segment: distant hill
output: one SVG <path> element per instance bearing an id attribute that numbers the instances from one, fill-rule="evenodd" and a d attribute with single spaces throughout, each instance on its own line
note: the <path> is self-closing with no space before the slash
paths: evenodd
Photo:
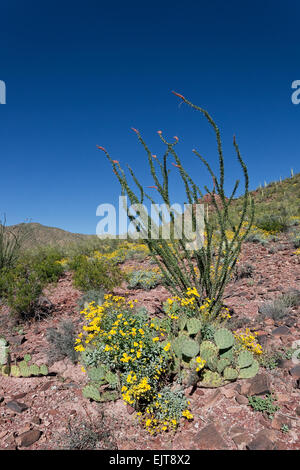
<path id="1" fill-rule="evenodd" d="M 283 179 L 282 181 L 272 182 L 250 192 L 255 204 L 256 219 L 265 214 L 273 215 L 286 213 L 289 215 L 300 216 L 300 173 L 288 178 Z M 45 226 L 38 223 L 24 223 L 6 227 L 7 229 L 15 231 L 26 229 L 28 236 L 24 245 L 25 248 L 32 248 L 42 246 L 52 245 L 65 246 L 70 244 L 91 243 L 96 243 L 100 241 L 96 235 L 88 235 L 76 233 L 72 233 L 58 228 Z M 237 215 L 237 217 L 242 208 L 242 198 L 236 198 L 233 202 L 233 208 Z"/>
<path id="2" fill-rule="evenodd" d="M 32 248 L 42 246 L 51 246 L 53 245 L 64 246 L 75 243 L 84 243 L 90 240 L 95 241 L 99 238 L 95 235 L 89 235 L 74 233 L 69 232 L 59 228 L 45 226 L 41 224 L 37 223 L 22 223 L 15 225 L 7 226 L 8 231 L 17 231 L 21 230 L 26 232 L 26 239 L 24 243 L 24 248 Z"/>

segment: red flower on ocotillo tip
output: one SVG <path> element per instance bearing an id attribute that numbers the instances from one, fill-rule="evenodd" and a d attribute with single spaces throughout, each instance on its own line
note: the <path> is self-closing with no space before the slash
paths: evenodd
<path id="1" fill-rule="evenodd" d="M 117 160 L 112 160 L 113 163 L 119 164 L 119 161 Z"/>
<path id="2" fill-rule="evenodd" d="M 158 157 L 155 155 L 151 155 L 153 156 L 151 157 L 156 159 Z"/>
<path id="3" fill-rule="evenodd" d="M 106 152 L 106 149 L 104 147 L 100 146 L 97 145 L 97 148 L 105 152 Z"/>
<path id="4" fill-rule="evenodd" d="M 156 186 L 147 186 L 147 188 L 151 188 L 159 190 L 158 189 L 158 187 Z"/>
<path id="5" fill-rule="evenodd" d="M 179 140 L 180 139 L 176 136 L 172 137 L 178 142 Z"/>
<path id="6" fill-rule="evenodd" d="M 160 130 L 156 132 L 161 135 L 162 133 L 162 131 Z"/>
<path id="7" fill-rule="evenodd" d="M 174 91 L 172 91 L 173 94 L 177 96 L 183 100 L 185 100 L 185 98 L 183 97 L 184 96 Z"/>
<path id="8" fill-rule="evenodd" d="M 176 164 L 172 162 L 171 163 L 174 167 L 181 168 L 181 166 Z"/>
<path id="9" fill-rule="evenodd" d="M 138 130 L 132 127 L 130 128 L 137 134 L 138 134 Z"/>

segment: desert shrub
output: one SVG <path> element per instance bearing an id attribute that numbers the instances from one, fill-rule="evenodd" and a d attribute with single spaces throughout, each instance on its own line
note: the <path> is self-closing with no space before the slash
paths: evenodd
<path id="1" fill-rule="evenodd" d="M 86 321 L 85 334 L 79 335 L 75 349 L 80 352 L 83 365 L 91 380 L 83 391 L 84 396 L 100 401 L 122 397 L 124 401 L 134 407 L 138 412 L 137 417 L 143 423 L 150 433 L 177 427 L 181 417 L 191 418 L 187 408 L 187 400 L 183 393 L 175 394 L 171 391 L 164 391 L 170 358 L 170 343 L 165 339 L 166 329 L 150 319 L 144 310 L 138 310 L 134 308 L 135 302 L 127 301 L 123 298 L 107 295 L 102 306 L 96 306 L 92 304 L 82 312 Z M 167 394 L 173 401 L 175 406 L 169 408 L 171 415 L 161 410 L 160 406 L 156 405 L 157 399 L 166 400 Z M 167 403 L 161 403 L 164 408 L 168 409 Z M 103 384 L 107 384 L 107 390 L 103 391 Z M 98 389 L 102 383 L 102 394 Z"/>
<path id="2" fill-rule="evenodd" d="M 276 321 L 280 320 L 285 317 L 290 313 L 290 310 L 285 301 L 281 298 L 278 298 L 273 300 L 264 302 L 259 308 L 258 310 L 259 314 L 262 319 L 266 318 L 270 318 Z"/>
<path id="3" fill-rule="evenodd" d="M 91 289 L 84 293 L 84 295 L 79 298 L 77 302 L 79 309 L 82 310 L 87 307 L 87 305 L 93 302 L 97 305 L 101 305 L 103 302 L 105 294 L 105 291 L 102 289 Z"/>
<path id="4" fill-rule="evenodd" d="M 181 95 L 175 94 L 186 104 L 204 115 L 215 133 L 217 144 L 219 163 L 220 177 L 216 176 L 210 165 L 197 150 L 193 150 L 195 156 L 199 158 L 206 167 L 214 183 L 214 188 L 211 192 L 206 185 L 205 188 L 214 216 L 209 218 L 204 210 L 204 244 L 198 239 L 196 245 L 191 237 L 183 231 L 181 238 L 177 239 L 173 229 L 169 240 L 151 237 L 152 228 L 159 235 L 162 228 L 142 209 L 137 221 L 140 235 L 149 248 L 150 253 L 154 256 L 163 275 L 165 283 L 173 294 L 179 296 L 184 294 L 188 288 L 196 288 L 199 293 L 197 302 L 200 306 L 206 297 L 212 299 L 209 309 L 216 317 L 221 309 L 224 290 L 235 267 L 242 244 L 251 229 L 254 213 L 254 204 L 249 194 L 248 187 L 248 173 L 235 139 L 233 145 L 244 175 L 244 193 L 242 197 L 242 206 L 240 215 L 236 225 L 230 215 L 233 200 L 239 183 L 236 183 L 229 198 L 225 197 L 224 182 L 224 160 L 221 139 L 219 129 L 209 114 L 203 109 L 190 102 Z M 162 131 L 158 132 L 161 142 L 167 147 L 162 160 L 152 153 L 138 131 L 133 129 L 146 152 L 151 173 L 154 183 L 153 189 L 157 191 L 165 205 L 172 228 L 177 225 L 174 214 L 171 209 L 170 193 L 169 164 L 170 157 L 174 158 L 174 164 L 178 171 L 186 192 L 186 197 L 191 210 L 189 215 L 194 231 L 196 227 L 196 210 L 191 209 L 203 199 L 203 194 L 197 184 L 184 168 L 175 148 L 179 140 L 176 136 L 173 142 L 168 142 L 162 135 Z M 113 170 L 121 185 L 123 194 L 127 196 L 131 204 L 140 204 L 141 208 L 146 198 L 155 204 L 153 193 L 145 192 L 144 185 L 138 179 L 133 170 L 129 168 L 130 175 L 138 189 L 133 188 L 118 161 L 112 159 L 107 151 L 102 147 L 97 147 L 103 151 L 112 165 Z M 195 260 L 199 271 L 199 276 L 195 275 L 193 260 Z M 210 272 L 213 265 L 214 275 Z"/>
<path id="5" fill-rule="evenodd" d="M 162 280 L 162 276 L 158 270 L 152 269 L 154 270 L 143 270 L 131 271 L 127 276 L 128 284 L 128 288 L 132 289 L 136 288 L 139 289 L 139 288 L 147 290 L 151 289 L 157 286 Z"/>
<path id="6" fill-rule="evenodd" d="M 112 450 L 117 449 L 117 447 L 114 436 L 112 431 L 105 422 L 103 411 L 99 416 L 97 422 L 83 421 L 78 418 L 74 421 L 69 420 L 66 432 L 57 436 L 58 449 L 62 450 Z"/>
<path id="7" fill-rule="evenodd" d="M 13 267 L 17 261 L 19 257 L 25 241 L 30 237 L 30 233 L 26 224 L 22 224 L 18 226 L 13 229 L 8 228 L 6 225 L 6 220 L 4 216 L 4 220 L 0 220 L 0 271 L 5 268 L 7 269 Z"/>
<path id="8" fill-rule="evenodd" d="M 298 236 L 296 236 L 295 239 L 294 237 L 292 241 L 295 248 L 300 248 L 300 235 Z"/>
<path id="9" fill-rule="evenodd" d="M 265 246 L 267 245 L 267 240 L 260 235 L 261 234 L 255 233 L 250 233 L 246 238 L 245 242 L 258 243 L 262 245 Z"/>
<path id="10" fill-rule="evenodd" d="M 12 313 L 17 315 L 24 319 L 27 319 L 34 316 L 34 309 L 39 297 L 42 292 L 43 286 L 36 272 L 31 271 L 29 267 L 21 264 L 19 264 L 13 269 L 3 272 L 1 277 L 2 291 L 2 295 L 5 301 L 11 309 Z"/>
<path id="11" fill-rule="evenodd" d="M 59 323 L 58 329 L 54 327 L 47 329 L 46 333 L 46 337 L 50 347 L 48 350 L 48 359 L 50 364 L 63 359 L 67 357 L 74 363 L 77 361 L 78 357 L 77 351 L 75 351 L 74 346 L 76 334 L 75 327 L 71 320 L 65 320 Z"/>
<path id="12" fill-rule="evenodd" d="M 291 289 L 281 296 L 281 300 L 286 307 L 288 308 L 292 307 L 296 307 L 300 305 L 300 290 L 296 289 Z"/>
<path id="13" fill-rule="evenodd" d="M 38 250 L 35 254 L 25 257 L 22 262 L 30 265 L 30 269 L 35 272 L 42 283 L 45 284 L 55 282 L 59 279 L 63 272 L 63 266 L 58 262 L 61 258 L 61 251 L 56 248 L 51 248 L 43 249 L 43 248 Z"/>
<path id="14" fill-rule="evenodd" d="M 26 254 L 19 257 L 17 264 L 10 269 L 4 269 L 1 274 L 0 281 L 0 294 L 11 309 L 12 313 L 18 315 L 24 319 L 35 317 L 35 309 L 37 309 L 37 316 L 40 317 L 46 313 L 39 302 L 42 291 L 46 284 L 57 281 L 63 271 L 62 266 L 58 265 L 56 262 L 60 255 L 57 251 L 47 251 L 41 250 L 33 255 Z"/>
<path id="15" fill-rule="evenodd" d="M 237 265 L 234 275 L 235 279 L 249 278 L 253 276 L 254 269 L 252 265 L 250 263 L 247 263 L 243 264 Z"/>
<path id="16" fill-rule="evenodd" d="M 98 289 L 102 288 L 106 290 L 110 290 L 115 287 L 121 284 L 124 278 L 124 276 L 118 266 L 114 265 L 108 261 L 91 258 L 81 255 L 79 255 L 74 258 L 70 264 L 70 267 L 74 272 L 73 280 L 76 287 L 84 291 L 88 291 L 92 289 Z"/>
<path id="17" fill-rule="evenodd" d="M 279 408 L 278 406 L 274 404 L 274 403 L 276 399 L 272 394 L 268 394 L 264 397 L 254 396 L 249 396 L 248 399 L 249 404 L 253 409 L 255 411 L 265 412 L 268 416 L 271 420 L 272 419 L 274 414 Z"/>
<path id="18" fill-rule="evenodd" d="M 274 233 L 282 232 L 287 230 L 288 226 L 288 222 L 287 218 L 283 216 L 271 215 L 266 215 L 262 217 L 261 217 L 256 220 L 255 225 L 262 230 L 266 231 L 273 234 Z"/>

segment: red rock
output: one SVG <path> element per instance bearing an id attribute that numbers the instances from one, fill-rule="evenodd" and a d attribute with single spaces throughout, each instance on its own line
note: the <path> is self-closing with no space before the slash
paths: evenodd
<path id="1" fill-rule="evenodd" d="M 300 377 L 300 364 L 298 364 L 289 371 L 292 376 L 293 377 L 297 379 L 299 379 Z"/>
<path id="2" fill-rule="evenodd" d="M 239 448 L 243 446 L 244 446 L 251 441 L 252 436 L 248 432 L 244 432 L 244 433 L 236 435 L 232 439 Z"/>
<path id="3" fill-rule="evenodd" d="M 281 430 L 282 426 L 288 426 L 289 429 L 291 426 L 291 420 L 287 417 L 280 415 L 279 415 L 275 417 L 274 418 L 272 421 L 272 428 L 277 430 Z"/>
<path id="4" fill-rule="evenodd" d="M 248 450 L 274 450 L 275 446 L 274 444 L 269 438 L 265 430 L 261 430 L 255 437 L 251 442 L 246 445 L 248 446 L 246 446 Z"/>
<path id="5" fill-rule="evenodd" d="M 249 404 L 248 399 L 247 397 L 242 395 L 238 394 L 235 399 L 240 405 L 247 405 Z"/>
<path id="6" fill-rule="evenodd" d="M 18 447 L 29 447 L 39 439 L 42 433 L 41 432 L 41 431 L 35 429 L 26 432 L 22 434 L 16 438 L 16 443 Z"/>
<path id="7" fill-rule="evenodd" d="M 214 424 L 210 424 L 197 433 L 194 440 L 197 447 L 197 449 L 204 450 L 223 450 L 228 448 L 228 446 L 222 437 L 218 430 Z"/>
<path id="8" fill-rule="evenodd" d="M 28 407 L 26 404 L 18 402 L 13 400 L 14 401 L 9 401 L 6 405 L 8 408 L 17 413 L 21 413 L 24 411 L 28 409 Z"/>
<path id="9" fill-rule="evenodd" d="M 259 374 L 258 374 L 250 380 L 250 387 L 248 391 L 248 395 L 252 396 L 255 395 L 262 395 L 271 393 L 270 386 L 270 381 L 267 375 L 263 373 Z"/>

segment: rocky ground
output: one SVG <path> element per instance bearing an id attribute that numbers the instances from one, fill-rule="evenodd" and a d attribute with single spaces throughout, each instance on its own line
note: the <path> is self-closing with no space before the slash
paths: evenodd
<path id="1" fill-rule="evenodd" d="M 187 390 L 191 404 L 190 408 L 194 418 L 173 435 L 168 434 L 152 437 L 137 425 L 134 410 L 120 400 L 102 405 L 82 398 L 81 388 L 86 382 L 86 376 L 81 371 L 81 365 L 73 365 L 69 358 L 51 364 L 49 376 L 25 378 L 0 377 L 0 449 L 46 449 L 73 448 L 85 422 L 86 430 L 90 425 L 98 434 L 97 448 L 126 450 L 141 449 L 169 450 L 216 449 L 300 449 L 300 363 L 292 359 L 282 360 L 278 367 L 271 370 L 261 367 L 259 374 L 251 380 L 234 382 L 220 389 L 205 389 Z M 291 288 L 300 289 L 300 262 L 288 240 L 283 238 L 274 250 L 259 244 L 245 243 L 239 263 L 250 263 L 253 268 L 252 276 L 232 280 L 226 289 L 225 302 L 231 309 L 234 320 L 244 318 L 251 329 L 257 329 L 263 348 L 272 351 L 288 349 L 298 340 L 300 346 L 300 307 L 293 308 L 282 320 L 277 322 L 270 318 L 262 320 L 258 311 L 264 301 L 277 297 Z M 11 353 L 14 358 L 23 357 L 25 353 L 30 353 L 34 362 L 40 364 L 47 362 L 49 344 L 46 338 L 46 330 L 59 324 L 62 319 L 72 319 L 79 331 L 81 322 L 76 302 L 82 293 L 73 288 L 70 274 L 66 273 L 57 284 L 48 290 L 45 295 L 53 307 L 51 315 L 47 319 L 15 326 L 7 309 L 2 307 L 0 318 L 0 334 L 4 334 L 10 343 Z M 139 299 L 139 304 L 147 307 L 150 312 L 159 314 L 162 302 L 168 297 L 167 291 L 160 286 L 147 292 L 137 290 L 127 291 L 128 297 Z M 271 392 L 276 396 L 279 409 L 271 420 L 266 414 L 253 410 L 248 404 L 248 396 L 263 395 Z M 288 432 L 282 432 L 282 425 L 287 426 Z M 124 294 L 124 289 L 118 289 L 115 293 Z"/>

